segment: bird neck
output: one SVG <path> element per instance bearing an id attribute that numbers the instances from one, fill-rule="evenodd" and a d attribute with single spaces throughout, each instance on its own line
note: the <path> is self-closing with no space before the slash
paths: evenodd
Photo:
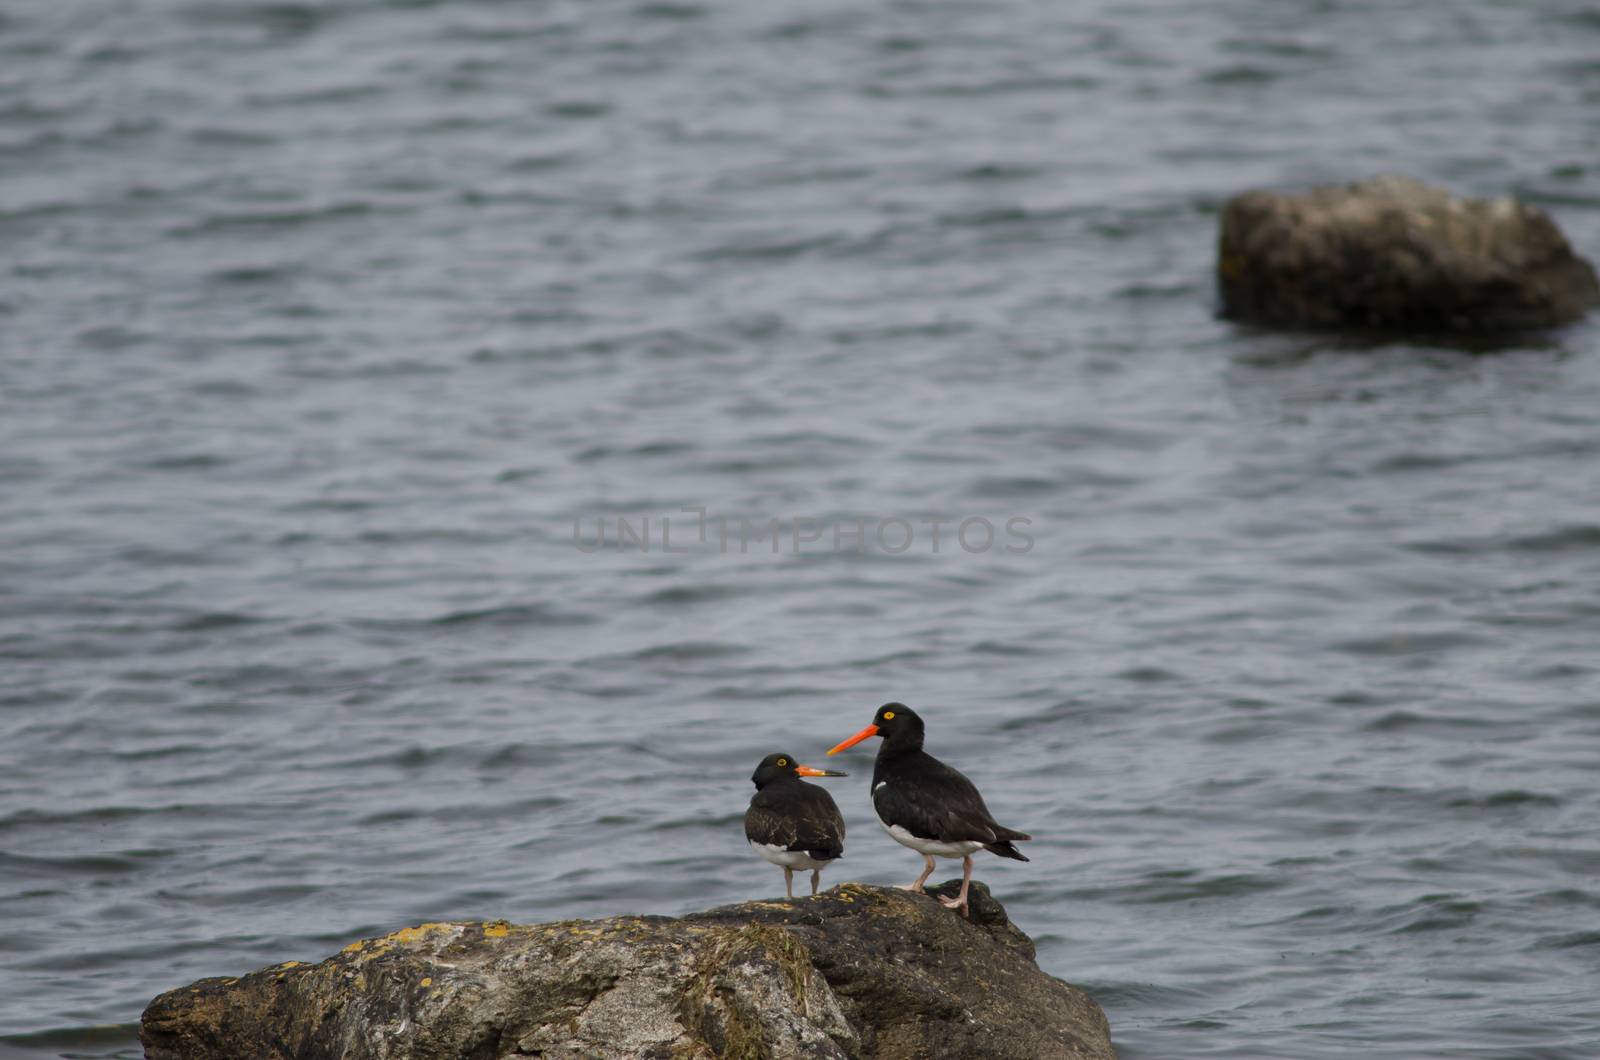
<path id="1" fill-rule="evenodd" d="M 916 761 L 924 756 L 921 733 L 916 733 L 913 738 L 901 733 L 894 739 L 886 738 L 878 751 L 874 765 L 873 787 L 906 769 L 917 772 Z"/>
<path id="2" fill-rule="evenodd" d="M 880 760 L 897 758 L 904 755 L 920 752 L 923 746 L 924 734 L 920 728 L 905 727 L 897 730 L 884 739 L 877 756 Z"/>

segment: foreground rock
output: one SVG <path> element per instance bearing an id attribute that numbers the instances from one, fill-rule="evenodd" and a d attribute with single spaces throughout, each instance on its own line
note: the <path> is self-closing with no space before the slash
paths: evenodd
<path id="1" fill-rule="evenodd" d="M 1318 188 L 1298 195 L 1256 191 L 1235 197 L 1223 208 L 1217 274 L 1225 314 L 1238 320 L 1290 327 L 1355 327 L 1418 332 L 1501 333 L 1547 328 L 1574 321 L 1600 302 L 1594 267 L 1576 255 L 1550 218 L 1537 208 L 1508 199 L 1467 200 L 1407 178 L 1385 177 L 1347 186 Z"/>
<path id="2" fill-rule="evenodd" d="M 469 922 L 428 924 L 352 945 L 315 966 L 289 962 L 236 978 L 207 979 L 156 997 L 143 1014 L 141 1033 L 148 1060 L 238 1060 L 245 1057 L 308 1060 L 491 1060 L 495 1058 L 880 1058 L 983 1058 L 1115 1060 L 1104 1014 L 1086 994 L 1038 970 L 1032 944 L 979 883 L 973 886 L 971 923 L 921 895 L 846 883 L 815 897 L 727 906 L 682 918 L 630 917 L 533 925 Z"/>

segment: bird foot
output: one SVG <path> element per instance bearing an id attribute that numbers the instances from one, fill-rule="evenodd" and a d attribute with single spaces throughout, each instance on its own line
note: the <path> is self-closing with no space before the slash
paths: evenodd
<path id="1" fill-rule="evenodd" d="M 970 918 L 970 909 L 967 901 L 963 898 L 951 898 L 939 897 L 938 899 L 943 906 L 952 909 L 960 909 L 964 917 Z"/>
<path id="2" fill-rule="evenodd" d="M 898 885 L 898 889 L 902 889 L 914 893 L 926 893 L 921 883 L 917 882 L 912 884 L 904 885 Z"/>

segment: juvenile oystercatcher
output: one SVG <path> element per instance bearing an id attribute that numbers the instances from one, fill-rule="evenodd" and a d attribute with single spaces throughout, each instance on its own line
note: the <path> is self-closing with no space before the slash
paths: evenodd
<path id="1" fill-rule="evenodd" d="M 757 789 L 745 814 L 744 825 L 748 843 L 766 860 L 783 868 L 788 898 L 793 898 L 792 879 L 794 869 L 811 869 L 811 894 L 817 894 L 821 869 L 842 856 L 846 827 L 835 802 L 825 789 L 802 781 L 802 777 L 843 777 L 849 774 L 801 765 L 790 755 L 778 753 L 763 758 L 751 778 Z"/>
<path id="2" fill-rule="evenodd" d="M 906 890 L 924 894 L 923 884 L 935 869 L 935 857 L 963 859 L 963 881 L 957 899 L 939 898 L 943 905 L 967 912 L 973 853 L 981 849 L 1019 861 L 1029 861 L 1012 843 L 1031 839 L 1030 835 L 1001 826 L 994 820 L 978 790 L 966 776 L 923 751 L 924 722 L 916 713 L 899 702 L 882 705 L 871 724 L 827 752 L 830 756 L 873 736 L 882 736 L 872 780 L 872 801 L 881 824 L 894 840 L 923 854 L 926 868 Z"/>

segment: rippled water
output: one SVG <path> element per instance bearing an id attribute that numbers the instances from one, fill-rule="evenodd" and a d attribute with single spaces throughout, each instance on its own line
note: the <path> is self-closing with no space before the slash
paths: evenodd
<path id="1" fill-rule="evenodd" d="M 930 746 L 977 778 L 1002 821 L 1033 832 L 1032 862 L 981 865 L 1051 971 L 1086 986 L 1106 1007 L 1125 1058 L 1600 1056 L 1600 856 L 1595 645 L 1600 635 L 1600 324 L 1490 351 L 1255 333 L 1214 319 L 1209 274 L 1217 205 L 1239 189 L 1404 171 L 1474 193 L 1514 192 L 1550 208 L 1581 249 L 1600 254 L 1600 21 L 1587 3 L 1157 0 L 1147 3 L 426 3 L 9 0 L 0 13 L 0 990 L 0 1054 L 136 1055 L 131 1027 L 149 996 L 197 977 L 327 954 L 349 940 L 425 919 L 674 913 L 778 891 L 780 874 L 745 851 L 739 825 L 755 760 L 774 749 L 812 757 L 898 698 L 930 718 Z M 877 832 L 866 800 L 867 753 L 833 786 L 853 829 L 843 877 L 904 883 L 917 860 Z M 899 556 L 791 536 L 855 518 L 910 520 L 920 536 Z M 653 548 L 581 552 L 598 523 L 647 519 Z M 780 553 L 717 539 L 740 520 L 786 520 Z M 997 526 L 994 547 L 968 553 L 948 536 L 969 517 Z M 1006 552 L 1013 517 L 1034 546 Z M 921 519 L 948 520 L 935 554 Z"/>

